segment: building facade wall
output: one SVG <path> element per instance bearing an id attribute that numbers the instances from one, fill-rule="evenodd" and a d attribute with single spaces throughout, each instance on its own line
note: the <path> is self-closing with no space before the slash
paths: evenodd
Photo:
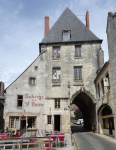
<path id="1" fill-rule="evenodd" d="M 13 83 L 6 89 L 6 93 L 4 110 L 5 128 L 6 129 L 7 127 L 11 129 L 11 123 L 10 118 L 13 117 L 18 117 L 20 121 L 19 122 L 18 131 L 21 127 L 21 119 L 22 117 L 26 117 L 26 124 L 25 128 L 28 129 L 28 126 L 29 124 L 27 120 L 28 119 L 27 117 L 36 117 L 36 124 L 34 128 L 39 129 L 45 129 L 43 117 L 44 112 L 45 96 L 45 75 L 45 54 L 41 55 L 40 55 L 30 67 Z M 17 107 L 17 97 L 18 95 L 22 95 L 23 97 L 23 103 L 22 107 Z M 30 77 L 32 77 L 36 78 L 36 84 L 34 85 L 30 85 L 29 83 Z M 38 67 L 36 71 L 35 69 L 35 65 L 36 66 Z M 15 127 L 14 127 L 12 128 L 17 128 Z"/>
<path id="2" fill-rule="evenodd" d="M 97 77 L 96 83 L 97 95 L 98 111 L 99 109 L 98 114 L 99 124 L 99 128 L 100 134 L 112 135 L 114 138 L 115 136 L 115 128 L 114 119 L 115 119 L 113 115 L 112 114 L 105 116 L 103 116 L 103 112 L 102 114 L 104 108 L 107 107 L 104 105 L 111 106 L 109 107 L 113 110 L 111 111 L 114 112 L 113 97 L 112 90 L 111 78 L 110 65 L 108 61 L 107 63 L 100 73 Z M 112 129 L 112 134 L 110 133 L 110 129 L 109 128 L 111 127 L 106 128 L 104 124 L 103 119 L 110 119 L 113 118 Z M 109 76 L 109 84 L 108 88 L 107 86 L 104 86 L 104 94 L 102 90 L 103 88 L 101 82 L 108 74 Z M 98 87 L 99 85 L 99 89 Z M 102 108 L 101 106 L 102 106 L 103 106 Z M 100 110 L 100 106 L 101 108 Z"/>
<path id="3" fill-rule="evenodd" d="M 28 118 L 32 117 L 36 117 L 36 127 L 31 129 L 43 130 L 45 129 L 48 131 L 52 131 L 55 129 L 54 124 L 55 124 L 54 119 L 54 115 L 60 115 L 60 131 L 67 133 L 70 133 L 70 99 L 74 93 L 79 90 L 83 86 L 93 95 L 95 96 L 95 87 L 93 83 L 93 80 L 95 76 L 96 72 L 98 68 L 98 51 L 102 45 L 98 43 L 89 44 L 91 43 L 85 43 L 81 44 L 81 52 L 82 58 L 75 58 L 75 47 L 76 43 L 74 44 L 48 45 L 45 53 L 41 54 L 25 72 L 13 83 L 6 89 L 5 106 L 4 112 L 5 124 L 5 128 L 11 128 L 11 122 L 10 117 L 19 117 L 19 126 L 18 130 L 20 130 L 21 122 L 22 118 L 26 117 L 26 128 L 28 131 Z M 82 82 L 74 82 L 74 67 L 82 65 Z M 52 79 L 53 78 L 52 69 L 58 66 L 61 70 L 61 78 L 60 82 L 53 82 Z M 60 46 L 60 59 L 53 59 L 53 46 Z M 23 105 L 21 109 L 17 107 L 17 95 L 23 95 Z M 36 85 L 30 85 L 29 82 L 30 77 L 36 77 Z M 60 99 L 60 108 L 55 108 L 55 99 Z M 51 116 L 51 124 L 48 124 L 48 116 Z M 38 66 L 37 70 L 35 70 L 35 66 Z M 68 85 L 71 85 L 69 90 Z"/>
<path id="4" fill-rule="evenodd" d="M 115 42 L 116 36 L 116 14 L 114 14 L 110 12 L 108 14 L 107 25 L 107 29 L 106 33 L 107 32 L 108 48 L 109 54 L 109 58 L 111 73 L 111 80 L 112 86 L 113 100 L 114 110 L 113 114 L 115 118 L 115 125 L 116 123 L 116 76 L 115 78 L 116 72 L 116 64 L 115 66 L 116 62 L 116 56 L 115 58 L 116 54 L 116 40 Z M 115 134 L 116 135 L 116 132 L 115 130 Z M 115 138 L 116 138 L 116 136 L 115 135 Z"/>

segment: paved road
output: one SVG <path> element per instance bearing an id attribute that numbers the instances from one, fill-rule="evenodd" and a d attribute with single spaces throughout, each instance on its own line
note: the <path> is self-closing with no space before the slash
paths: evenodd
<path id="1" fill-rule="evenodd" d="M 76 131 L 78 131 L 73 134 L 77 142 L 78 147 L 81 148 L 78 150 L 116 150 L 116 143 L 102 137 L 98 135 L 91 132 L 84 132 L 84 130 L 82 130 L 82 127 L 84 129 L 83 127 L 75 126 L 75 127 L 73 126 L 72 128 L 74 132 L 74 128 Z M 81 129 L 81 130 L 79 133 L 79 129 Z"/>
<path id="2" fill-rule="evenodd" d="M 72 135 L 73 133 L 82 132 L 89 132 L 89 130 L 85 129 L 83 125 L 72 125 L 71 127 Z"/>

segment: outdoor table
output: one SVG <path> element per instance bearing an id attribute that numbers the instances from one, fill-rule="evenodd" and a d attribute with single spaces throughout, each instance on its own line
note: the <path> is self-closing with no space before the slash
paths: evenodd
<path id="1" fill-rule="evenodd" d="M 49 136 L 47 135 L 51 134 L 49 132 L 45 132 L 45 135 Z"/>

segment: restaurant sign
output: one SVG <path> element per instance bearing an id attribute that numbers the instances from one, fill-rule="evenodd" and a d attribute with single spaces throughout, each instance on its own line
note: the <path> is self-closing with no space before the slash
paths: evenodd
<path id="1" fill-rule="evenodd" d="M 55 115 L 56 114 L 62 114 L 62 111 L 54 111 L 51 113 Z"/>

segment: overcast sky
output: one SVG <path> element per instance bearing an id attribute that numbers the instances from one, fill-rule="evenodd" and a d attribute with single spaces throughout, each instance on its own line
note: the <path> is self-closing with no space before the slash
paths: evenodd
<path id="1" fill-rule="evenodd" d="M 105 61 L 109 60 L 108 59 L 107 39 L 106 30 L 108 12 L 116 12 L 116 0 L 56 0 L 4 0 L 0 0 L 0 81 L 3 81 L 5 84 L 5 88 L 15 80 L 32 62 L 39 54 L 39 44 L 44 36 L 44 16 L 49 16 L 50 20 L 50 29 L 58 18 L 67 7 L 85 24 L 85 16 L 87 10 L 89 11 L 90 25 L 90 29 L 98 38 L 103 39 L 102 48 L 104 52 Z M 83 14 L 84 16 L 78 16 Z"/>

